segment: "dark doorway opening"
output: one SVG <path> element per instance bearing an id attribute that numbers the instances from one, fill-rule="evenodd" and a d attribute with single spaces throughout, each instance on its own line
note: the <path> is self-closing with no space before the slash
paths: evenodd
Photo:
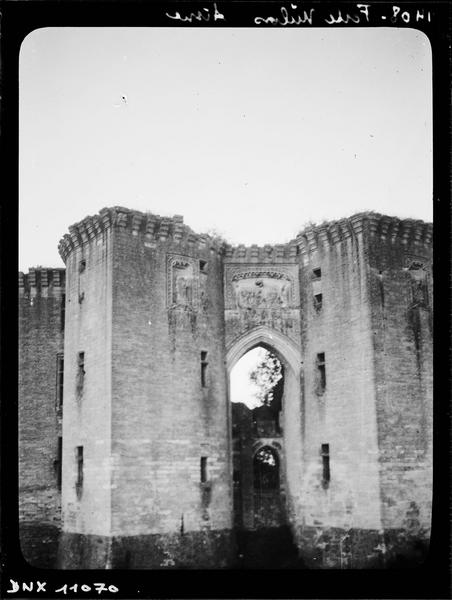
<path id="1" fill-rule="evenodd" d="M 258 346 L 247 353 L 237 362 L 238 367 L 242 360 L 248 370 L 249 386 L 245 382 L 246 368 L 242 376 L 242 384 L 233 386 L 234 368 L 231 373 L 232 428 L 233 466 L 234 520 L 238 551 L 237 568 L 300 568 L 297 562 L 298 553 L 293 541 L 286 514 L 283 414 L 284 384 L 284 365 L 269 347 Z"/>
<path id="2" fill-rule="evenodd" d="M 281 494 L 280 469 L 280 460 L 275 449 L 268 446 L 264 446 L 258 450 L 254 456 L 253 463 L 254 483 L 253 488 L 254 510 L 254 529 L 260 528 L 277 527 L 285 524 L 284 499 Z"/>

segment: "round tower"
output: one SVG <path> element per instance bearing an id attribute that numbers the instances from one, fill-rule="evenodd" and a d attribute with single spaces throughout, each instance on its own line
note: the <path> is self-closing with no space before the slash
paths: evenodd
<path id="1" fill-rule="evenodd" d="M 184 225 L 182 217 L 166 218 L 114 206 L 73 226 L 60 242 L 60 252 L 67 268 L 65 355 L 65 402 L 63 420 L 63 476 L 62 497 L 63 519 L 62 567 L 71 568 L 104 568 L 227 567 L 231 554 L 232 501 L 226 371 L 225 360 L 222 243 L 205 235 L 197 235 Z"/>

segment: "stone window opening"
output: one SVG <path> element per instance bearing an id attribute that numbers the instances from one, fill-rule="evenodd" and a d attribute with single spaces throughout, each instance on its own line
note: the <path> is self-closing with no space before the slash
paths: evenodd
<path id="1" fill-rule="evenodd" d="M 82 396 L 84 388 L 84 383 L 86 371 L 85 370 L 85 352 L 79 352 L 77 358 L 78 364 L 77 377 L 76 388 L 77 396 L 80 397 Z"/>
<path id="2" fill-rule="evenodd" d="M 200 460 L 200 482 L 203 483 L 207 483 L 208 479 L 208 475 L 207 466 L 208 457 L 203 456 Z"/>
<path id="3" fill-rule="evenodd" d="M 321 444 L 322 470 L 322 487 L 326 490 L 329 486 L 331 476 L 330 473 L 330 455 L 329 444 Z"/>
<path id="4" fill-rule="evenodd" d="M 317 311 L 319 311 L 322 309 L 323 301 L 323 297 L 322 293 L 316 293 L 318 294 L 314 294 L 314 306 Z"/>
<path id="5" fill-rule="evenodd" d="M 83 446 L 76 446 L 76 462 L 77 470 L 76 489 L 77 497 L 80 498 L 82 494 L 83 488 L 83 475 L 84 457 Z"/>
<path id="6" fill-rule="evenodd" d="M 314 307 L 317 313 L 321 310 L 323 301 L 322 288 L 322 276 L 320 267 L 312 270 L 312 287 Z"/>
<path id="7" fill-rule="evenodd" d="M 60 352 L 57 356 L 57 363 L 56 370 L 57 368 L 56 394 L 57 400 L 56 405 L 57 411 L 61 411 L 63 404 L 64 377 L 64 355 Z"/>
<path id="8" fill-rule="evenodd" d="M 78 301 L 80 305 L 83 301 L 85 297 L 85 293 L 82 289 L 82 275 L 85 271 L 86 267 L 86 261 L 87 260 L 84 259 L 80 260 L 78 270 L 79 274 L 78 283 Z"/>
<path id="9" fill-rule="evenodd" d="M 201 385 L 202 389 L 207 387 L 207 369 L 208 365 L 207 358 L 207 351 L 201 351 Z"/>
<path id="10" fill-rule="evenodd" d="M 208 265 L 207 261 L 204 260 L 200 260 L 199 263 L 199 269 L 201 273 L 207 273 L 207 269 Z"/>
<path id="11" fill-rule="evenodd" d="M 318 378 L 317 393 L 322 394 L 326 391 L 326 370 L 325 357 L 325 353 L 318 353 L 316 362 L 318 374 Z"/>
<path id="12" fill-rule="evenodd" d="M 57 456 L 54 462 L 55 473 L 56 475 L 57 489 L 61 492 L 62 482 L 62 437 L 58 435 L 57 444 Z"/>
<path id="13" fill-rule="evenodd" d="M 65 294 L 62 294 L 61 298 L 60 313 L 60 331 L 64 331 L 65 325 L 65 304 L 66 298 Z"/>

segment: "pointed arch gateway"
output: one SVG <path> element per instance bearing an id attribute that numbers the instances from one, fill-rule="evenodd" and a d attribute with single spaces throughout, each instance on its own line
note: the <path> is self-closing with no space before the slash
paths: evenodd
<path id="1" fill-rule="evenodd" d="M 232 369 L 245 354 L 256 347 L 261 346 L 275 354 L 281 363 L 284 376 L 282 406 L 280 418 L 281 431 L 274 435 L 263 435 L 255 428 L 234 424 L 234 433 L 232 437 L 232 456 L 234 479 L 234 522 L 237 529 L 243 531 L 256 532 L 260 529 L 290 525 L 288 515 L 296 515 L 300 490 L 302 455 L 302 393 L 301 380 L 302 370 L 301 349 L 287 336 L 266 326 L 259 326 L 236 339 L 227 349 L 226 359 L 228 374 L 228 381 Z M 274 502 L 274 511 L 269 504 Z M 247 416 L 251 423 L 253 416 Z M 236 433 L 241 426 L 241 433 Z"/>
<path id="2" fill-rule="evenodd" d="M 232 342 L 227 349 L 226 360 L 228 372 L 229 373 L 238 360 L 251 349 L 260 345 L 272 348 L 278 356 L 286 365 L 290 366 L 295 375 L 299 376 L 302 368 L 301 351 L 300 347 L 292 340 L 285 335 L 275 330 L 265 326 L 260 326 L 244 334 Z"/>

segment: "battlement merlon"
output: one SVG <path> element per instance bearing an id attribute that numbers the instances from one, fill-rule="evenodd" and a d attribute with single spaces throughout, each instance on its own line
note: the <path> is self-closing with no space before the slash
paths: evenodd
<path id="1" fill-rule="evenodd" d="M 420 220 L 403 219 L 370 212 L 361 213 L 336 221 L 309 226 L 299 233 L 294 241 L 296 245 L 298 253 L 310 257 L 319 247 L 333 246 L 350 238 L 357 238 L 361 236 L 369 236 L 369 238 L 377 238 L 393 243 L 398 242 L 406 246 L 431 246 L 433 234 L 433 225 Z"/>
<path id="2" fill-rule="evenodd" d="M 297 251 L 296 243 L 283 244 L 259 246 L 255 245 L 249 246 L 242 245 L 234 246 L 228 244 L 225 247 L 224 256 L 227 263 L 280 263 L 295 262 Z"/>
<path id="3" fill-rule="evenodd" d="M 19 296 L 33 295 L 60 296 L 65 292 L 65 268 L 47 268 L 37 267 L 35 268 L 30 268 L 28 273 L 19 272 L 18 277 Z"/>
<path id="4" fill-rule="evenodd" d="M 405 246 L 432 246 L 433 225 L 419 220 L 407 219 L 403 220 L 393 217 L 369 212 L 367 213 L 359 213 L 350 217 L 330 222 L 307 226 L 292 240 L 286 244 L 258 246 L 232 245 L 226 244 L 224 255 L 226 262 L 254 262 L 258 263 L 273 262 L 295 262 L 297 255 L 302 255 L 303 259 L 313 255 L 318 249 L 330 247 L 352 238 L 357 239 L 360 235 L 378 238 L 393 243 L 397 241 Z"/>
<path id="5" fill-rule="evenodd" d="M 81 221 L 69 227 L 69 233 L 64 235 L 60 241 L 58 248 L 60 255 L 65 263 L 70 253 L 75 249 L 80 247 L 94 239 L 99 237 L 108 230 L 116 228 L 125 231 L 129 231 L 132 236 L 140 236 L 145 246 L 153 248 L 160 242 L 170 241 L 176 243 L 185 243 L 220 254 L 224 253 L 224 242 L 207 234 L 197 234 L 189 227 L 183 223 L 183 216 L 175 215 L 170 218 L 116 206 L 109 208 L 104 208 L 96 215 L 87 217 Z"/>
<path id="6" fill-rule="evenodd" d="M 433 225 L 419 220 L 397 218 L 370 212 L 361 213 L 335 221 L 308 226 L 298 234 L 296 238 L 285 244 L 259 246 L 255 245 L 247 246 L 243 245 L 233 246 L 206 234 L 197 234 L 183 223 L 183 216 L 177 215 L 170 218 L 117 206 L 102 209 L 98 215 L 90 216 L 69 227 L 69 233 L 64 235 L 59 244 L 59 251 L 64 263 L 72 250 L 87 243 L 109 229 L 116 228 L 127 230 L 134 236 L 141 236 L 144 245 L 153 248 L 160 242 L 171 241 L 177 243 L 185 243 L 223 255 L 227 262 L 295 262 L 298 253 L 305 257 L 310 256 L 322 247 L 333 246 L 345 240 L 368 236 L 407 246 L 432 246 Z"/>

